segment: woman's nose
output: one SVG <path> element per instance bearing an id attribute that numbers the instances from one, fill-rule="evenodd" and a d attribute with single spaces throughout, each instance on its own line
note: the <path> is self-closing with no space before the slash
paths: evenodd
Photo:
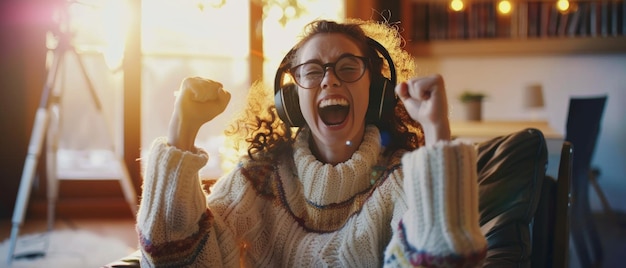
<path id="1" fill-rule="evenodd" d="M 332 87 L 336 87 L 341 85 L 341 82 L 335 74 L 334 72 L 334 68 L 330 67 L 325 68 L 325 73 L 322 79 L 321 83 L 321 87 L 323 88 Z"/>

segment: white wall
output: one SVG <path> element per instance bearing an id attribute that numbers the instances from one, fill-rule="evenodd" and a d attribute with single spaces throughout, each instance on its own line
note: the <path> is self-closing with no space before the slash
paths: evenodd
<path id="1" fill-rule="evenodd" d="M 592 165 L 600 168 L 601 172 L 599 182 L 612 208 L 626 212 L 626 54 L 608 54 L 601 55 L 498 57 L 470 57 L 427 59 L 417 59 L 421 74 L 438 73 L 442 74 L 445 80 L 451 107 L 452 119 L 462 120 L 462 115 L 457 97 L 463 89 L 481 90 L 488 94 L 483 109 L 483 119 L 488 120 L 526 120 L 536 117 L 522 107 L 523 90 L 526 85 L 537 82 L 543 85 L 546 110 L 538 114 L 547 120 L 554 129 L 564 134 L 570 96 L 591 96 L 607 94 L 608 99 L 604 114 L 601 130 Z M 602 210 L 598 197 L 593 190 L 589 190 L 592 210 Z"/>

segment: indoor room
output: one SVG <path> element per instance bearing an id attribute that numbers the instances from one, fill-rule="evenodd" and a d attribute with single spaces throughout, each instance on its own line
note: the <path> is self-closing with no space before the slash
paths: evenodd
<path id="1" fill-rule="evenodd" d="M 626 106 L 626 0 L 363 0 L 148 0 L 10 0 L 1 2 L 0 124 L 3 134 L 0 143 L 0 267 L 11 262 L 17 267 L 94 267 L 123 261 L 125 256 L 135 257 L 123 267 L 135 267 L 140 243 L 136 228 L 136 217 L 142 197 L 146 163 L 155 140 L 168 135 L 170 121 L 185 78 L 198 77 L 219 81 L 231 95 L 230 104 L 211 123 L 200 127 L 194 144 L 209 154 L 207 162 L 199 171 L 200 184 L 206 187 L 238 167 L 238 157 L 246 153 L 246 148 L 232 148 L 225 132 L 246 104 L 252 86 L 257 83 L 272 89 L 282 60 L 301 37 L 303 27 L 312 20 L 325 19 L 343 22 L 353 18 L 391 24 L 399 30 L 403 47 L 415 60 L 415 77 L 439 73 L 445 82 L 451 138 L 477 145 L 479 158 L 486 157 L 480 145 L 528 129 L 541 131 L 540 183 L 550 184 L 551 192 L 535 185 L 526 185 L 533 196 L 523 219 L 530 244 L 544 231 L 545 252 L 534 254 L 540 247 L 528 248 L 526 263 L 536 267 L 619 267 L 620 255 L 626 252 Z M 544 225 L 538 214 L 545 204 L 549 218 Z"/>

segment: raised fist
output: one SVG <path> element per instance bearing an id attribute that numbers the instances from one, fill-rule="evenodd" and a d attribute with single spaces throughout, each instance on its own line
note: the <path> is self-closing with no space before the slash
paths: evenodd
<path id="1" fill-rule="evenodd" d="M 181 83 L 176 101 L 175 112 L 181 121 L 185 124 L 198 128 L 203 124 L 211 120 L 224 111 L 230 100 L 231 94 L 223 89 L 222 83 L 199 77 L 187 77 Z"/>

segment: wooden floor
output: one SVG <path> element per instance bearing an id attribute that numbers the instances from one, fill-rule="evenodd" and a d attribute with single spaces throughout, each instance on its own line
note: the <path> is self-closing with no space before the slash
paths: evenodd
<path id="1" fill-rule="evenodd" d="M 138 241 L 135 229 L 135 218 L 109 218 L 105 219 L 89 218 L 79 218 L 73 219 L 63 218 L 59 218 L 55 221 L 54 230 L 65 230 L 69 229 L 76 230 L 85 230 L 108 237 L 115 237 L 126 243 L 129 247 L 138 248 Z M 26 219 L 20 228 L 20 235 L 45 232 L 47 229 L 47 221 L 44 219 Z M 0 219 L 0 241 L 4 241 L 10 238 L 12 226 L 11 219 Z"/>

